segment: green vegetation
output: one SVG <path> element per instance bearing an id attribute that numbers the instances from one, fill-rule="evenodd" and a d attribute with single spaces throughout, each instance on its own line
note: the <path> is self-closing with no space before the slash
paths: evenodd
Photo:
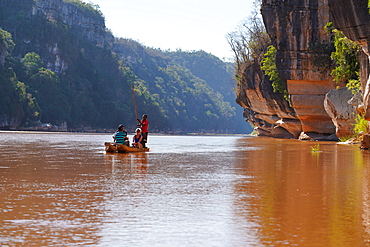
<path id="1" fill-rule="evenodd" d="M 235 77 L 237 83 L 235 89 L 237 97 L 238 99 L 238 95 L 243 95 L 243 89 L 248 81 L 252 81 L 256 78 L 248 78 L 249 75 L 245 72 L 250 68 L 263 68 L 261 72 L 268 76 L 272 87 L 272 91 L 276 93 L 277 98 L 283 97 L 289 102 L 289 96 L 285 87 L 284 83 L 280 77 L 276 65 L 276 49 L 271 45 L 270 36 L 266 33 L 264 25 L 259 15 L 258 10 L 260 5 L 260 1 L 255 1 L 255 10 L 250 18 L 247 20 L 240 26 L 238 31 L 228 34 L 228 41 L 235 55 L 236 63 L 236 72 Z M 262 78 L 263 82 L 268 79 Z"/>
<path id="2" fill-rule="evenodd" d="M 364 118 L 366 117 L 359 115 L 361 114 L 356 114 L 356 119 L 355 117 L 356 124 L 354 126 L 354 132 L 358 134 L 359 133 L 367 134 L 369 132 L 368 127 L 368 121 Z"/>
<path id="3" fill-rule="evenodd" d="M 158 108 L 149 110 L 165 117 L 162 123 L 160 123 L 163 127 L 167 121 L 167 128 L 175 130 L 200 131 L 223 129 L 228 130 L 228 132 L 236 130 L 236 122 L 235 107 L 231 106 L 230 102 L 226 101 L 224 96 L 214 89 L 222 91 L 223 87 L 220 85 L 232 77 L 232 73 L 227 71 L 227 66 L 219 59 L 207 53 L 201 51 L 197 52 L 189 52 L 177 51 L 173 52 L 154 49 L 146 49 L 138 43 L 132 40 L 122 39 L 117 39 L 114 46 L 113 51 L 118 58 L 123 58 L 131 57 L 127 63 L 130 69 L 137 77 L 134 83 L 138 94 L 144 100 L 138 101 L 138 108 L 147 108 L 152 105 Z M 210 70 L 216 71 L 214 77 L 210 76 Z M 211 87 L 207 81 L 212 81 L 214 85 Z M 231 92 L 231 85 L 228 91 Z"/>
<path id="4" fill-rule="evenodd" d="M 313 146 L 311 146 L 311 152 L 315 153 L 320 152 L 320 144 L 318 143 Z"/>
<path id="5" fill-rule="evenodd" d="M 63 2 L 69 3 L 74 5 L 78 7 L 84 14 L 93 17 L 98 17 L 103 16 L 103 14 L 100 10 L 100 9 L 99 5 L 94 4 L 90 3 L 86 3 L 82 1 L 78 0 L 63 0 Z"/>
<path id="6" fill-rule="evenodd" d="M 39 10 L 37 14 L 31 15 L 34 0 L 5 0 L 0 2 L 0 41 L 0 55 L 6 53 L 5 61 L 0 61 L 0 125 L 12 121 L 17 125 L 31 125 L 38 121 L 58 125 L 66 124 L 71 129 L 79 130 L 85 127 L 100 128 L 114 128 L 121 122 L 129 128 L 134 128 L 136 123 L 130 85 L 134 85 L 139 114 L 148 113 L 152 131 L 188 131 L 223 132 L 232 133 L 237 131 L 236 110 L 230 102 L 235 102 L 235 97 L 230 92 L 231 85 L 227 90 L 227 84 L 232 76 L 232 66 L 205 52 L 162 51 L 145 47 L 137 42 L 127 39 L 116 39 L 100 25 L 105 20 L 98 6 L 78 0 L 60 0 L 60 4 L 65 4 L 65 8 L 77 8 L 78 16 L 89 19 L 103 28 L 94 31 L 99 37 L 99 44 L 92 38 L 88 38 L 84 28 L 77 25 L 69 26 L 59 18 L 49 19 Z"/>
<path id="7" fill-rule="evenodd" d="M 359 72 L 358 74 L 360 68 L 358 56 L 359 55 L 360 47 L 354 42 L 350 40 L 340 31 L 334 29 L 334 43 L 335 51 L 331 53 L 331 58 L 335 61 L 336 65 L 331 74 L 336 82 L 347 81 L 351 79 L 359 79 Z"/>
<path id="8" fill-rule="evenodd" d="M 286 89 L 285 89 L 283 81 L 281 79 L 276 66 L 276 54 L 277 50 L 274 46 L 270 45 L 262 61 L 262 65 L 261 67 L 264 72 L 269 78 L 271 82 L 274 92 L 277 92 L 284 93 L 284 97 L 288 102 L 289 100 L 289 95 Z"/>
<path id="9" fill-rule="evenodd" d="M 4 66 L 1 66 L 2 63 L 5 63 L 5 59 L 4 61 L 0 61 L 0 119 L 3 121 L 17 123 L 25 125 L 31 124 L 39 119 L 40 109 L 35 99 L 31 94 L 27 93 L 26 85 L 20 81 L 18 79 L 12 68 L 8 68 Z M 0 28 L 0 56 L 3 54 L 9 57 L 15 45 L 13 41 L 10 33 Z"/>
<path id="10" fill-rule="evenodd" d="M 340 31 L 334 28 L 332 23 L 330 22 L 324 27 L 328 32 L 332 34 L 332 45 L 333 49 L 330 58 L 332 59 L 332 63 L 329 63 L 332 68 L 331 74 L 337 83 L 345 83 L 347 88 L 354 94 L 361 90 L 361 86 L 359 76 L 360 65 L 359 60 L 359 53 L 361 49 L 359 45 L 349 39 Z"/>
<path id="11" fill-rule="evenodd" d="M 326 31 L 331 34 L 331 39 L 328 41 L 315 42 L 310 44 L 309 49 L 312 53 L 312 62 L 315 67 L 324 74 L 330 71 L 333 78 L 337 83 L 345 83 L 347 88 L 355 94 L 361 90 L 361 87 L 359 77 L 359 71 L 360 67 L 359 58 L 360 46 L 346 37 L 342 32 L 334 28 L 332 23 L 328 22 L 325 27 Z"/>

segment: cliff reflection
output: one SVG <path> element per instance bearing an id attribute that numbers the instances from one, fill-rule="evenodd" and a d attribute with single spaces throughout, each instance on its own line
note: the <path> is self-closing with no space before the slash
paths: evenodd
<path id="1" fill-rule="evenodd" d="M 311 142 L 304 142 L 259 138 L 242 140 L 244 146 L 262 147 L 256 151 L 245 151 L 237 164 L 237 171 L 247 176 L 249 180 L 242 180 L 235 185 L 235 193 L 239 195 L 235 202 L 235 213 L 247 221 L 256 223 L 258 230 L 258 236 L 260 243 L 266 246 L 362 246 L 370 240 L 369 229 L 370 220 L 369 201 L 369 171 L 368 167 L 370 156 L 368 152 L 363 152 L 356 146 L 342 146 L 331 143 L 321 143 L 321 153 L 310 153 Z"/>

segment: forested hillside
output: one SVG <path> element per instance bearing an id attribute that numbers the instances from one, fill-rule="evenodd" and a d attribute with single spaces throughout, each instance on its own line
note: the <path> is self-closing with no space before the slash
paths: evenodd
<path id="1" fill-rule="evenodd" d="M 207 53 L 201 52 L 166 52 L 145 47 L 134 41 L 127 39 L 114 38 L 105 26 L 103 14 L 97 6 L 77 0 L 1 0 L 0 8 L 0 128 L 13 128 L 36 125 L 43 123 L 67 126 L 69 130 L 82 130 L 87 127 L 104 129 L 115 128 L 120 122 L 133 129 L 135 125 L 135 114 L 130 85 L 134 87 L 139 115 L 146 113 L 149 117 L 152 131 L 205 132 L 231 133 L 240 132 L 240 122 L 235 120 L 243 117 L 236 115 L 235 97 L 231 89 L 233 71 L 232 66 Z"/>

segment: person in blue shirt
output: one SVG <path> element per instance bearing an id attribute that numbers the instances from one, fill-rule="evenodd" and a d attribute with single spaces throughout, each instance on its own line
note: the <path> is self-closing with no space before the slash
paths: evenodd
<path id="1" fill-rule="evenodd" d="M 133 147 L 136 147 L 140 149 L 143 148 L 142 141 L 141 129 L 139 128 L 137 128 L 135 132 L 137 133 L 133 136 L 133 138 L 132 143 Z"/>
<path id="2" fill-rule="evenodd" d="M 122 144 L 128 146 L 129 146 L 129 141 L 127 136 L 127 132 L 125 130 L 123 124 L 119 125 L 117 132 L 112 136 L 114 140 L 115 143 Z"/>

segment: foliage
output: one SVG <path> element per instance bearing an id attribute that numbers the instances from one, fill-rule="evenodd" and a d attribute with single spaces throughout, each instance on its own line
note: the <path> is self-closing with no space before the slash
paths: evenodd
<path id="1" fill-rule="evenodd" d="M 236 83 L 235 90 L 237 98 L 244 97 L 244 93 L 243 89 L 248 81 L 253 81 L 256 79 L 251 77 L 250 73 L 245 73 L 249 68 L 256 72 L 260 69 L 253 69 L 256 68 L 261 68 L 263 64 L 263 59 L 265 62 L 265 74 L 268 73 L 270 78 L 271 79 L 275 80 L 271 82 L 273 88 L 273 92 L 277 92 L 282 93 L 274 95 L 281 100 L 283 96 L 289 103 L 289 96 L 285 88 L 284 82 L 281 80 L 277 70 L 275 57 L 276 55 L 276 49 L 272 48 L 270 38 L 266 31 L 259 12 L 261 1 L 257 0 L 254 4 L 255 9 L 252 13 L 252 16 L 239 27 L 239 30 L 228 34 L 228 41 L 235 55 L 236 65 L 236 74 L 235 72 Z"/>
<path id="2" fill-rule="evenodd" d="M 353 135 L 349 135 L 347 136 L 343 136 L 339 138 L 340 143 L 341 142 L 345 142 L 349 140 L 353 140 L 354 138 L 354 136 Z"/>
<path id="3" fill-rule="evenodd" d="M 257 10 L 259 4 L 255 2 L 255 9 L 252 13 L 251 17 L 243 22 L 238 28 L 238 31 L 231 32 L 227 36 L 228 42 L 231 48 L 235 55 L 235 57 L 237 68 L 241 68 L 244 64 L 254 61 L 259 63 L 262 61 L 264 54 L 267 50 L 268 46 L 271 44 L 269 35 L 266 33 L 264 25 Z"/>
<path id="4" fill-rule="evenodd" d="M 138 104 L 138 109 L 149 109 L 149 105 L 156 106 L 156 108 L 150 108 L 150 112 L 157 112 L 156 115 L 163 116 L 165 122 L 157 123 L 158 119 L 153 119 L 151 126 L 167 126 L 167 128 L 184 131 L 204 131 L 221 132 L 225 131 L 232 132 L 236 130 L 235 121 L 235 109 L 231 106 L 230 102 L 226 101 L 224 95 L 214 90 L 227 91 L 220 84 L 232 76 L 232 72 L 228 70 L 227 65 L 217 58 L 203 51 L 193 52 L 185 52 L 178 50 L 173 52 L 169 51 L 163 51 L 156 49 L 147 49 L 135 41 L 123 39 L 117 39 L 113 50 L 117 57 L 126 63 L 137 77 L 135 81 L 135 88 L 139 97 Z M 210 70 L 215 72 L 214 77 L 210 76 Z M 209 81 L 213 84 L 211 88 Z M 231 84 L 228 90 L 231 91 Z"/>
<path id="5" fill-rule="evenodd" d="M 346 85 L 346 86 L 350 91 L 351 89 L 352 94 L 354 94 L 354 95 L 359 92 L 361 91 L 361 84 L 360 79 L 349 79 Z"/>
<path id="6" fill-rule="evenodd" d="M 342 32 L 334 28 L 332 23 L 330 21 L 325 27 L 326 31 L 332 34 L 332 42 L 334 49 L 331 54 L 331 58 L 334 63 L 334 67 L 332 70 L 331 74 L 334 78 L 334 80 L 338 83 L 342 82 L 346 83 L 346 87 L 354 94 L 361 90 L 361 86 L 359 78 L 359 72 L 360 68 L 359 55 L 361 49 L 359 45 L 354 42 L 346 37 Z"/>
<path id="7" fill-rule="evenodd" d="M 35 98 L 31 94 L 27 92 L 27 88 L 25 84 L 18 80 L 18 79 L 12 68 L 9 67 L 9 63 L 6 59 L 3 66 L 0 63 L 0 119 L 8 119 L 12 121 L 19 122 L 25 125 L 29 124 L 38 120 L 39 118 L 40 109 Z M 7 52 L 6 53 L 8 59 L 10 57 L 14 47 L 14 43 L 12 37 L 10 33 L 0 28 L 0 54 L 2 49 Z"/>
<path id="8" fill-rule="evenodd" d="M 271 46 L 268 47 L 268 51 L 265 54 L 264 59 L 263 59 L 261 68 L 267 76 L 269 76 L 270 81 L 271 81 L 274 92 L 277 92 L 284 93 L 284 97 L 288 102 L 289 100 L 289 96 L 286 90 L 283 82 L 281 79 L 276 66 L 276 53 L 277 51 L 275 47 L 271 45 Z"/>
<path id="9" fill-rule="evenodd" d="M 315 152 L 313 153 L 317 152 L 320 152 L 320 144 L 318 143 L 313 146 L 311 146 L 311 152 Z"/>
<path id="10" fill-rule="evenodd" d="M 7 53 L 8 55 L 13 50 L 15 45 L 13 41 L 10 33 L 2 29 L 0 29 L 0 53 L 1 51 L 1 50 L 5 50 Z"/>
<path id="11" fill-rule="evenodd" d="M 96 4 L 91 3 L 87 3 L 80 0 L 63 0 L 63 2 L 69 3 L 74 5 L 78 7 L 84 14 L 89 14 L 93 16 L 91 17 L 98 17 L 103 16 L 103 14 L 100 10 L 100 6 Z"/>
<path id="12" fill-rule="evenodd" d="M 350 79 L 359 79 L 359 73 L 360 66 L 358 57 L 360 49 L 359 45 L 347 38 L 342 32 L 337 30 L 333 30 L 334 34 L 334 43 L 335 51 L 331 53 L 331 58 L 335 61 L 336 65 L 331 74 L 336 82 L 347 81 Z"/>
<path id="13" fill-rule="evenodd" d="M 357 113 L 355 118 L 356 124 L 354 126 L 354 132 L 358 134 L 359 133 L 364 132 L 362 133 L 367 134 L 369 132 L 368 127 L 368 122 L 365 118 L 365 117 Z"/>
<path id="14" fill-rule="evenodd" d="M 29 109 L 24 111 L 23 123 L 38 120 L 58 125 L 66 123 L 70 129 L 79 129 L 84 126 L 96 128 L 114 128 L 121 122 L 130 129 L 135 127 L 136 122 L 130 88 L 130 84 L 134 85 L 137 107 L 141 114 L 149 114 L 152 130 L 165 130 L 233 132 L 236 128 L 233 122 L 235 115 L 235 108 L 225 99 L 226 95 L 222 80 L 232 77 L 231 66 L 204 52 L 197 53 L 187 52 L 166 52 L 145 47 L 131 40 L 117 39 L 113 44 L 109 43 L 113 38 L 107 33 L 107 41 L 101 44 L 84 36 L 82 28 L 77 25 L 69 26 L 61 20 L 49 20 L 42 14 L 31 15 L 33 0 L 0 1 L 0 25 L 10 33 L 14 33 L 12 43 L 8 42 L 10 48 L 15 47 L 11 54 L 7 55 L 6 63 L 0 75 L 0 79 L 10 83 L 0 85 L 8 87 L 0 92 L 0 101 L 2 108 L 5 116 L 22 112 L 14 108 L 17 104 L 8 104 L 17 98 L 22 99 Z M 76 0 L 64 0 L 65 4 L 72 4 L 77 8 L 82 18 L 94 18 L 99 24 L 102 18 L 97 6 Z M 209 72 L 205 67 L 212 65 L 214 77 L 208 76 Z M 19 96 L 10 95 L 9 91 L 18 92 Z M 1 38 L 0 43 L 9 39 Z"/>
<path id="15" fill-rule="evenodd" d="M 115 127 L 120 123 L 126 124 L 127 119 L 134 119 L 130 92 L 124 89 L 128 87 L 128 79 L 125 74 L 120 73 L 119 64 L 108 49 L 96 46 L 95 42 L 88 39 L 84 36 L 82 30 L 75 26 L 71 28 L 60 20 L 49 20 L 42 14 L 35 15 L 27 14 L 27 10 L 31 14 L 33 1 L 15 0 L 11 1 L 0 2 L 0 25 L 17 34 L 14 38 L 15 47 L 12 57 L 8 57 L 8 63 L 26 87 L 41 109 L 38 115 L 42 122 L 49 122 L 53 124 L 61 124 L 66 122 L 70 128 L 78 128 L 84 126 L 111 128 Z M 82 13 L 87 14 L 83 11 L 85 4 L 80 4 L 79 8 Z M 95 14 L 96 21 L 101 23 L 101 17 Z M 57 67 L 58 63 L 68 69 Z M 57 52 L 58 61 L 52 52 Z M 1 9 L 7 9 L 7 12 L 2 12 Z M 75 1 L 75 6 L 79 2 Z"/>

